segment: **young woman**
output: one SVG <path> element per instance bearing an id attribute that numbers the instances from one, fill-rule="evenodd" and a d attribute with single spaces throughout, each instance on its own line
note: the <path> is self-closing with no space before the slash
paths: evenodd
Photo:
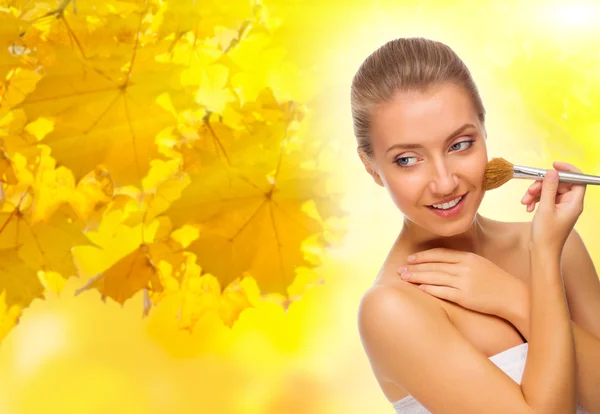
<path id="1" fill-rule="evenodd" d="M 477 211 L 484 195 L 482 184 L 487 161 L 485 119 L 485 109 L 469 70 L 451 48 L 439 42 L 421 38 L 401 38 L 386 43 L 364 61 L 353 80 L 351 98 L 353 121 L 360 159 L 377 184 L 385 187 L 404 216 L 403 225 L 373 285 L 362 298 L 358 320 L 361 339 L 376 378 L 397 413 L 600 413 L 600 282 L 589 254 L 573 227 L 582 210 L 585 187 L 555 182 L 558 173 L 550 169 L 544 182 L 534 182 L 521 201 L 531 213 L 538 204 L 532 223 L 499 222 L 479 215 Z M 557 170 L 580 171 L 568 163 L 553 163 Z"/>

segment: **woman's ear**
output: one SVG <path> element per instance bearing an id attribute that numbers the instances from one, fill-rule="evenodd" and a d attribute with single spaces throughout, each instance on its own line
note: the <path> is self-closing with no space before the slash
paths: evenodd
<path id="1" fill-rule="evenodd" d="M 384 185 L 379 174 L 377 173 L 375 169 L 372 161 L 365 153 L 360 150 L 357 150 L 358 154 L 368 174 L 371 175 L 376 183 L 381 186 L 384 187 Z"/>

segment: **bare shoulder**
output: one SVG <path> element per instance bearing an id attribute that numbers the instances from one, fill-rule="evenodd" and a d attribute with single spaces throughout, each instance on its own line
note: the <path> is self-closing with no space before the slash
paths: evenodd
<path id="1" fill-rule="evenodd" d="M 471 344 L 452 323 L 443 309 L 426 301 L 416 292 L 396 286 L 377 285 L 367 291 L 362 298 L 359 308 L 358 321 L 361 340 L 374 372 L 382 380 L 398 385 L 431 412 L 456 413 L 478 412 L 495 413 L 531 413 L 523 397 L 520 387 Z"/>
<path id="2" fill-rule="evenodd" d="M 437 313 L 441 316 L 447 316 L 442 307 L 434 304 L 426 299 L 426 294 L 420 291 L 413 292 L 414 286 L 410 285 L 403 281 L 397 284 L 378 284 L 369 289 L 362 297 L 359 307 L 359 323 L 366 328 L 373 328 L 377 321 L 370 321 L 371 316 L 384 322 L 393 317 L 396 325 L 403 323 L 395 318 L 401 315 L 407 316 L 409 311 L 417 310 Z"/>
<path id="3" fill-rule="evenodd" d="M 531 221 L 525 222 L 496 222 L 497 229 L 508 239 L 512 239 L 513 242 L 518 242 L 518 245 L 526 247 L 530 239 L 531 227 Z M 578 232 L 573 228 L 565 243 L 564 250 L 567 256 L 571 256 L 585 248 L 584 242 Z"/>
<path id="4" fill-rule="evenodd" d="M 386 356 L 377 349 L 371 346 L 393 331 L 406 338 L 410 338 L 414 333 L 415 325 L 420 319 L 431 317 L 439 321 L 448 320 L 448 316 L 441 306 L 432 303 L 424 298 L 424 292 L 412 292 L 411 286 L 403 286 L 399 284 L 378 284 L 369 289 L 362 297 L 358 310 L 358 321 L 359 331 L 363 345 L 373 368 L 380 376 L 385 377 Z"/>

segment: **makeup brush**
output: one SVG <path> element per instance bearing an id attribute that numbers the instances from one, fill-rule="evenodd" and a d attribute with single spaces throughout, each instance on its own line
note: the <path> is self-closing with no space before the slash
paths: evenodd
<path id="1" fill-rule="evenodd" d="M 497 188 L 501 186 L 513 178 L 539 180 L 544 178 L 547 171 L 546 169 L 515 165 L 502 158 L 494 158 L 488 162 L 484 175 L 483 189 L 485 191 Z M 600 176 L 591 175 L 562 171 L 558 171 L 559 178 L 559 182 L 578 184 L 585 184 L 600 185 Z"/>

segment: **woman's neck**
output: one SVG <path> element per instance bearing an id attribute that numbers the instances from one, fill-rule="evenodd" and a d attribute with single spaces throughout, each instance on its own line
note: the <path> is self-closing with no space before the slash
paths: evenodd
<path id="1" fill-rule="evenodd" d="M 457 250 L 473 252 L 481 255 L 486 244 L 489 238 L 489 224 L 488 220 L 477 213 L 469 229 L 463 233 L 451 236 L 442 236 L 432 233 L 425 229 L 406 219 L 404 220 L 404 224 L 399 236 L 397 242 L 412 251 L 420 251 L 429 249 L 442 247 Z"/>

